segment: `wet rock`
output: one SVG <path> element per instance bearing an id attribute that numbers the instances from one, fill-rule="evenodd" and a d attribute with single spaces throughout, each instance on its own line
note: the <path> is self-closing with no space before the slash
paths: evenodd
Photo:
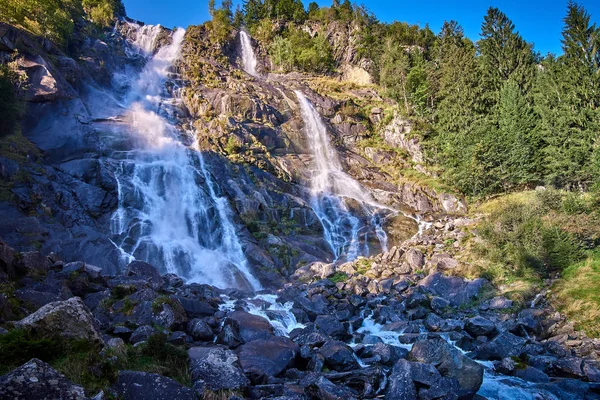
<path id="1" fill-rule="evenodd" d="M 335 341 L 331 340 L 324 344 L 318 351 L 325 359 L 326 365 L 331 369 L 338 371 L 347 371 L 358 368 L 360 367 L 354 356 L 353 350 L 343 342 Z"/>
<path id="2" fill-rule="evenodd" d="M 275 333 L 269 321 L 262 317 L 258 316 L 242 311 L 234 311 L 227 316 L 218 335 L 218 342 L 232 347 L 255 340 L 269 338 Z"/>
<path id="3" fill-rule="evenodd" d="M 329 380 L 321 375 L 312 373 L 308 375 L 302 380 L 300 382 L 300 386 L 305 387 L 305 392 L 313 398 L 325 400 L 354 400 L 357 398 L 354 392 L 347 387 L 339 386 Z"/>
<path id="4" fill-rule="evenodd" d="M 518 337 L 508 332 L 502 332 L 490 341 L 482 346 L 476 353 L 477 358 L 488 360 L 501 360 L 508 357 L 519 356 L 522 352 L 526 342 L 523 338 Z"/>
<path id="5" fill-rule="evenodd" d="M 408 360 L 429 364 L 433 364 L 443 377 L 455 379 L 459 382 L 460 389 L 459 393 L 466 396 L 473 396 L 479 389 L 483 380 L 483 367 L 476 362 L 465 356 L 458 350 L 440 338 L 421 340 L 415 343 L 408 356 Z"/>
<path id="6" fill-rule="evenodd" d="M 181 304 L 187 315 L 191 318 L 196 318 L 200 317 L 211 316 L 215 314 L 216 310 L 213 306 L 211 306 L 208 302 L 194 299 L 190 299 L 185 297 L 179 296 L 175 296 Z"/>
<path id="7" fill-rule="evenodd" d="M 141 261 L 132 261 L 126 268 L 124 274 L 125 276 L 141 278 L 147 281 L 150 285 L 153 290 L 159 290 L 163 286 L 164 282 L 160 274 L 157 269 L 153 266 L 145 262 Z"/>
<path id="8" fill-rule="evenodd" d="M 299 351 L 297 344 L 287 338 L 279 337 L 273 337 L 269 339 L 260 339 L 252 341 L 243 345 L 236 351 L 241 365 L 246 375 L 250 377 L 251 381 L 255 383 L 266 383 L 267 378 L 278 375 L 292 365 Z"/>
<path id="9" fill-rule="evenodd" d="M 33 358 L 25 364 L 14 370 L 0 377 L 0 399 L 25 400 L 59 399 L 70 400 L 82 400 L 87 399 L 83 388 L 71 382 L 43 361 Z"/>
<path id="10" fill-rule="evenodd" d="M 229 390 L 241 390 L 247 387 L 250 383 L 239 363 L 238 357 L 233 351 L 217 347 L 194 347 L 187 350 L 190 357 L 190 367 L 193 381 L 198 382 L 200 380 L 205 387 L 212 391 Z"/>
<path id="11" fill-rule="evenodd" d="M 549 382 L 549 377 L 543 372 L 536 368 L 530 366 L 526 366 L 526 367 L 522 369 L 518 369 L 514 371 L 514 375 L 519 378 L 529 382 L 538 383 L 545 383 Z"/>
<path id="12" fill-rule="evenodd" d="M 474 337 L 481 336 L 487 336 L 494 332 L 495 328 L 495 324 L 487 319 L 480 316 L 475 316 L 477 317 L 470 318 L 465 325 L 465 330 Z"/>
<path id="13" fill-rule="evenodd" d="M 315 325 L 317 329 L 318 329 L 327 335 L 335 339 L 343 340 L 349 336 L 346 328 L 343 323 L 338 320 L 335 316 L 329 315 L 319 315 L 315 320 Z"/>
<path id="14" fill-rule="evenodd" d="M 180 384 L 176 381 L 166 377 L 157 374 L 134 371 L 119 371 L 117 381 L 112 387 L 113 391 L 119 399 L 126 400 L 155 400 L 159 399 L 180 400 L 194 400 L 197 398 L 193 390 Z"/>
<path id="15" fill-rule="evenodd" d="M 389 382 L 386 390 L 385 399 L 388 400 L 412 400 L 417 398 L 417 392 L 411 374 L 410 364 L 405 360 L 401 360 L 395 364 L 389 377 Z"/>
<path id="16" fill-rule="evenodd" d="M 66 339 L 81 340 L 88 340 L 96 342 L 102 342 L 102 337 L 98 330 L 93 316 L 80 298 L 75 297 L 65 301 L 59 302 L 54 302 L 46 305 L 27 317 L 15 323 L 15 327 L 34 331 L 39 335 L 46 337 L 53 337 L 58 336 Z"/>
<path id="17" fill-rule="evenodd" d="M 203 320 L 197 318 L 188 322 L 187 327 L 187 333 L 192 336 L 193 340 L 206 341 L 212 341 L 214 337 L 214 333 L 210 325 Z"/>

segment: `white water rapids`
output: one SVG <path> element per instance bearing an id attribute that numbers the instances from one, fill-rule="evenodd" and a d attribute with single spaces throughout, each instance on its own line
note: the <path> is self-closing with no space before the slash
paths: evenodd
<path id="1" fill-rule="evenodd" d="M 251 274 L 233 223 L 227 199 L 223 196 L 208 169 L 202 154 L 197 148 L 185 146 L 182 139 L 193 142 L 193 132 L 186 132 L 177 125 L 177 117 L 181 110 L 177 77 L 172 68 L 179 55 L 185 32 L 182 28 L 172 33 L 171 43 L 162 47 L 151 58 L 152 49 L 160 29 L 146 26 L 138 30 L 132 46 L 143 55 L 150 57 L 137 78 L 130 85 L 131 89 L 123 100 L 125 110 L 122 117 L 125 123 L 116 127 L 117 132 L 132 139 L 133 148 L 112 153 L 118 164 L 115 174 L 118 182 L 119 206 L 112 219 L 113 241 L 128 262 L 134 259 L 146 261 L 158 267 L 164 272 L 176 273 L 191 282 L 207 283 L 219 287 L 238 287 L 259 290 L 260 284 Z M 150 32 L 155 37 L 145 37 Z"/>

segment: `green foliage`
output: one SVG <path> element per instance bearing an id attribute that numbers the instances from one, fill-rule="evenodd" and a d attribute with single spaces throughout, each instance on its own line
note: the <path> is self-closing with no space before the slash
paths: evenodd
<path id="1" fill-rule="evenodd" d="M 209 11 L 212 19 L 206 23 L 210 33 L 211 41 L 218 46 L 222 46 L 230 36 L 233 26 L 233 21 L 232 4 L 231 0 L 223 0 L 222 4 L 220 8 L 215 8 L 215 0 L 209 0 Z"/>
<path id="2" fill-rule="evenodd" d="M 329 278 L 333 283 L 336 283 L 345 282 L 349 279 L 348 275 L 342 272 L 336 272 L 333 276 Z"/>
<path id="3" fill-rule="evenodd" d="M 18 129 L 23 108 L 21 103 L 18 99 L 15 91 L 15 87 L 19 80 L 19 76 L 10 65 L 12 64 L 0 64 L 0 137 L 4 137 L 15 133 Z"/>
<path id="4" fill-rule="evenodd" d="M 276 36 L 269 49 L 270 54 L 277 65 L 286 72 L 297 69 L 308 72 L 327 73 L 333 68 L 333 58 L 331 46 L 325 37 L 319 35 L 312 37 L 305 31 L 295 28 L 289 28 L 285 36 Z"/>
<path id="5" fill-rule="evenodd" d="M 480 226 L 480 235 L 485 241 L 480 250 L 482 254 L 499 268 L 507 270 L 510 274 L 520 277 L 547 276 L 549 272 L 561 270 L 579 261 L 583 256 L 582 250 L 575 236 L 564 230 L 550 219 L 546 218 L 548 209 L 544 202 L 548 195 L 542 199 L 536 197 L 525 201 L 506 201 L 499 207 L 491 212 L 488 219 Z"/>
<path id="6" fill-rule="evenodd" d="M 75 22 L 85 17 L 102 27 L 110 25 L 115 16 L 125 16 L 125 11 L 121 0 L 0 0 L 0 21 L 18 25 L 33 33 L 47 38 L 60 45 L 66 46 L 74 30 Z"/>

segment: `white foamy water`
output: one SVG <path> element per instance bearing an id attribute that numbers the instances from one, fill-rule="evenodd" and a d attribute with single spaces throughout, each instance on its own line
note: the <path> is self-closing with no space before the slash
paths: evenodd
<path id="1" fill-rule="evenodd" d="M 194 147 L 188 147 L 181 142 L 182 137 L 193 138 L 193 132 L 185 132 L 176 125 L 180 102 L 178 97 L 179 91 L 172 67 L 179 55 L 185 31 L 179 29 L 172 34 L 172 43 L 162 47 L 148 62 L 132 85 L 125 99 L 124 126 L 117 126 L 118 132 L 127 134 L 132 140 L 135 148 L 112 154 L 120 162 L 115 174 L 118 181 L 119 206 L 112 219 L 113 241 L 127 260 L 137 259 L 146 261 L 158 267 L 164 272 L 176 273 L 189 281 L 205 283 L 220 287 L 240 287 L 246 289 L 260 289 L 260 284 L 249 271 L 247 261 L 236 233 L 227 199 L 222 195 L 211 174 L 200 151 Z M 152 45 L 153 38 L 142 39 L 147 32 L 154 33 L 154 28 L 145 25 L 139 32 L 134 44 L 147 51 Z"/>
<path id="2" fill-rule="evenodd" d="M 253 76 L 257 78 L 258 74 L 256 68 L 258 63 L 252 44 L 250 36 L 246 32 L 242 30 L 240 33 L 240 37 L 242 53 L 242 62 L 244 71 Z"/>
<path id="3" fill-rule="evenodd" d="M 325 125 L 320 115 L 302 92 L 295 91 L 300 104 L 302 117 L 305 124 L 305 130 L 314 159 L 311 180 L 311 204 L 323 227 L 325 238 L 332 250 L 336 259 L 343 257 L 347 260 L 352 260 L 361 255 L 368 256 L 368 234 L 374 234 L 377 238 L 383 252 L 387 251 L 387 235 L 383 228 L 383 220 L 386 214 L 396 213 L 389 208 L 375 202 L 367 191 L 355 180 L 344 172 L 336 150 L 332 145 Z M 360 208 L 360 214 L 370 216 L 367 221 L 362 220 L 349 206 L 350 201 Z"/>

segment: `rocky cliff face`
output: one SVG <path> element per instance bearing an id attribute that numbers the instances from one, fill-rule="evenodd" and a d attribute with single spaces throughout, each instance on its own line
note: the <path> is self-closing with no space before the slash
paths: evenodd
<path id="1" fill-rule="evenodd" d="M 347 101 L 328 96 L 326 91 L 315 91 L 305 84 L 315 78 L 299 74 L 273 75 L 258 80 L 241 71 L 236 31 L 224 48 L 212 46 L 203 27 L 195 27 L 186 32 L 181 55 L 173 71 L 179 74 L 175 84 L 181 86 L 183 106 L 176 117 L 178 126 L 196 131 L 187 143 L 197 141 L 222 192 L 229 199 L 234 211 L 233 218 L 246 255 L 263 282 L 269 285 L 278 285 L 301 264 L 320 260 L 332 261 L 332 253 L 324 241 L 322 228 L 308 201 L 307 188 L 311 159 L 302 121 L 293 89 L 301 89 L 325 118 L 346 168 L 372 190 L 377 200 L 391 206 L 425 214 L 463 211 L 462 201 L 418 187 L 394 184 L 375 161 L 363 158 L 357 144 L 380 126 L 350 115 Z M 20 249 L 41 248 L 44 252 L 52 251 L 67 259 L 80 259 L 95 263 L 109 272 L 117 272 L 123 266 L 122 255 L 111 240 L 111 223 L 119 202 L 119 190 L 115 172 L 118 167 L 112 154 L 116 146 L 128 146 L 125 138 L 116 141 L 110 125 L 121 121 L 119 97 L 126 94 L 131 84 L 127 77 L 141 71 L 148 57 L 172 40 L 170 32 L 162 28 L 142 27 L 124 20 L 103 40 L 80 35 L 76 52 L 69 57 L 51 44 L 5 24 L 0 26 L 3 59 L 18 50 L 19 71 L 28 79 L 20 94 L 28 106 L 22 133 L 41 151 L 32 152 L 15 143 L 19 158 L 6 153 L 0 160 L 5 185 L 0 217 L 4 220 L 0 234 L 11 244 Z M 394 245 L 411 236 L 417 230 L 409 224 L 390 221 L 396 227 L 391 239 Z M 356 101 L 368 102 L 380 97 L 371 89 L 357 89 L 355 93 Z M 339 52 L 348 45 L 340 39 Z"/>

